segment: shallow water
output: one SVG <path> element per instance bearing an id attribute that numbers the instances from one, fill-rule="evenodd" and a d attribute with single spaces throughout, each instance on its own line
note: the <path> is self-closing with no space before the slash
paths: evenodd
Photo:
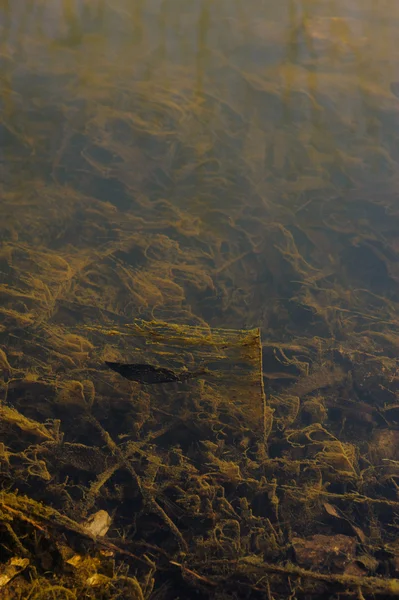
<path id="1" fill-rule="evenodd" d="M 27 523 L 41 532 L 42 502 L 77 520 L 67 522 L 55 514 L 52 522 L 81 535 L 80 523 L 97 508 L 113 514 L 112 539 L 127 548 L 151 553 L 147 564 L 123 555 L 147 592 L 153 583 L 157 599 L 181 597 L 213 597 L 210 591 L 230 582 L 233 598 L 266 597 L 331 597 L 342 592 L 342 573 L 350 593 L 393 593 L 399 562 L 397 542 L 399 415 L 398 320 L 399 246 L 398 173 L 399 157 L 399 8 L 391 1 L 132 0 L 2 0 L 0 6 L 0 374 L 2 452 L 0 485 L 14 490 L 6 498 L 25 545 Z M 167 373 L 205 372 L 207 376 L 154 392 L 105 368 L 104 362 L 144 364 Z M 32 548 L 42 582 L 54 568 L 46 540 Z M 6 559 L 22 550 L 6 521 L 5 536 Z M 95 598 L 97 592 L 77 578 L 64 584 Z M 117 586 L 119 562 L 103 568 Z M 15 513 L 27 511 L 20 529 Z M 187 571 L 178 569 L 183 551 Z"/>
<path id="2" fill-rule="evenodd" d="M 67 319 L 63 306 L 75 306 L 74 318 L 79 322 L 85 305 L 130 318 L 158 318 L 185 323 L 238 328 L 261 326 L 263 338 L 268 342 L 290 342 L 299 337 L 346 343 L 355 336 L 362 348 L 371 332 L 378 335 L 379 352 L 391 354 L 382 337 L 387 327 L 396 334 L 399 270 L 398 216 L 399 100 L 395 93 L 399 72 L 398 28 L 399 11 L 388 2 L 252 2 L 249 10 L 246 2 L 135 2 L 109 2 L 4 2 L 1 7 L 0 56 L 2 68 L 0 169 L 1 173 L 4 307 L 4 330 Z"/>
<path id="3" fill-rule="evenodd" d="M 399 224 L 397 202 L 399 147 L 399 100 L 395 93 L 399 61 L 397 38 L 399 12 L 390 3 L 284 2 L 273 4 L 255 0 L 249 10 L 246 2 L 135 2 L 109 2 L 14 2 L 1 5 L 0 54 L 2 69 L 0 166 L 2 197 L 4 331 L 54 323 L 68 327 L 84 319 L 85 307 L 128 318 L 151 318 L 217 327 L 261 327 L 267 354 L 270 343 L 291 343 L 299 338 L 326 347 L 342 344 L 358 349 L 369 346 L 394 361 L 393 347 L 385 332 L 397 334 Z M 271 378 L 278 365 L 270 356 L 263 363 Z"/>
<path id="4" fill-rule="evenodd" d="M 1 166 L 4 191 L 19 196 L 18 188 L 36 189 L 37 201 L 31 200 L 29 208 L 47 222 L 26 242 L 61 248 L 65 242 L 79 247 L 83 242 L 73 224 L 83 216 L 69 214 L 71 233 L 63 241 L 56 216 L 49 218 L 40 199 L 40 186 L 67 183 L 71 188 L 148 220 L 157 219 L 161 201 L 169 206 L 168 217 L 193 238 L 189 243 L 204 251 L 215 265 L 202 266 L 217 287 L 211 309 L 198 297 L 196 311 L 217 323 L 238 326 L 261 323 L 268 328 L 270 305 L 293 293 L 287 272 L 264 242 L 266 230 L 283 232 L 284 243 L 295 244 L 322 276 L 333 271 L 339 285 L 360 287 L 392 294 L 390 275 L 397 286 L 396 267 L 382 266 L 381 244 L 391 254 L 387 260 L 396 262 L 396 192 L 397 186 L 399 104 L 389 85 L 399 77 L 398 13 L 391 3 L 359 2 L 252 2 L 249 10 L 246 2 L 136 2 L 133 10 L 130 2 L 4 2 L 1 8 L 2 116 Z M 86 245 L 100 250 L 110 234 L 109 229 Z M 19 229 L 18 220 L 6 210 L 5 228 Z M 181 244 L 180 234 L 164 225 L 165 235 Z M 28 233 L 22 217 L 20 240 Z"/>

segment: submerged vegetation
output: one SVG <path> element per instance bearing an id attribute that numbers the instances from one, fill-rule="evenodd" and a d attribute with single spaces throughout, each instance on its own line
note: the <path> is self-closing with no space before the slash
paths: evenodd
<path id="1" fill-rule="evenodd" d="M 388 85 L 350 78 L 353 68 L 365 68 L 367 39 L 349 32 L 344 19 L 297 17 L 290 47 L 305 39 L 304 56 L 278 62 L 274 24 L 257 19 L 252 32 L 264 64 L 244 65 L 236 58 L 249 53 L 239 19 L 220 19 L 220 36 L 228 28 L 231 53 L 202 48 L 196 67 L 163 59 L 165 51 L 135 30 L 137 45 L 123 47 L 123 36 L 105 49 L 91 31 L 100 16 L 87 8 L 85 31 L 67 10 L 64 16 L 68 31 L 54 41 L 27 29 L 21 46 L 12 46 L 1 26 L 0 61 L 2 66 L 0 175 L 1 229 L 0 266 L 0 596 L 12 600 L 79 599 L 170 600 L 177 598 L 287 599 L 399 597 L 399 324 L 398 101 Z M 166 373 L 168 381 L 149 386 L 121 377 L 105 364 L 153 365 L 153 373 Z M 355 98 L 359 88 L 368 122 L 365 128 L 353 118 L 358 107 L 342 99 Z M 116 28 L 127 20 L 122 1 L 109 10 Z M 200 30 L 209 19 L 205 1 Z M 326 59 L 338 51 L 339 67 Z"/>

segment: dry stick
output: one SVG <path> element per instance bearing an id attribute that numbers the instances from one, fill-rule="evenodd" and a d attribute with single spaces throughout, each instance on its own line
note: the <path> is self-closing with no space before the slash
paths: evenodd
<path id="1" fill-rule="evenodd" d="M 177 527 L 163 509 L 159 505 L 149 489 L 143 486 L 140 478 L 131 464 L 123 454 L 118 446 L 114 442 L 109 434 L 94 417 L 88 415 L 87 418 L 90 423 L 95 426 L 102 436 L 111 452 L 123 463 L 131 475 L 142 495 L 143 500 L 148 509 L 157 514 L 167 525 L 178 541 L 180 547 L 184 552 L 188 552 L 188 546 L 181 533 Z"/>

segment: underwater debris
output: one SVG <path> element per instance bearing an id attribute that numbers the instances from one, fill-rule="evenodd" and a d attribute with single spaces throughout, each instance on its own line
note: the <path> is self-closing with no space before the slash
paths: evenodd
<path id="1" fill-rule="evenodd" d="M 342 572 L 347 564 L 354 558 L 357 541 L 356 538 L 340 534 L 333 535 L 335 536 L 316 535 L 306 538 L 293 538 L 292 543 L 298 564 L 303 567 L 308 568 L 331 569 L 332 566 L 335 572 Z"/>
<path id="2" fill-rule="evenodd" d="M 6 585 L 15 577 L 25 569 L 26 569 L 29 564 L 29 559 L 25 558 L 14 557 L 9 560 L 7 564 L 0 568 L 0 588 Z"/>
<path id="3" fill-rule="evenodd" d="M 396 183 L 358 191 L 356 181 L 385 168 L 396 174 L 396 130 L 387 144 L 372 132 L 386 131 L 382 96 L 390 111 L 395 103 L 385 85 L 366 88 L 365 105 L 373 105 L 373 124 L 381 115 L 383 128 L 367 127 L 362 136 L 340 134 L 353 130 L 352 104 L 341 99 L 359 93 L 357 78 L 318 71 L 318 85 L 306 92 L 302 65 L 289 62 L 260 76 L 246 73 L 228 58 L 214 55 L 217 77 L 199 91 L 197 73 L 169 64 L 167 81 L 132 75 L 131 61 L 113 61 L 94 69 L 86 57 L 99 55 L 100 36 L 85 35 L 82 44 L 89 49 L 95 37 L 95 52 L 80 54 L 68 47 L 68 64 L 76 60 L 77 85 L 58 75 L 65 49 L 46 65 L 47 77 L 58 76 L 56 94 L 39 81 L 32 98 L 24 87 L 43 71 L 30 50 L 10 91 L 2 121 L 9 141 L 1 169 L 2 245 L 0 252 L 0 488 L 0 543 L 3 567 L 16 555 L 29 558 L 27 572 L 8 581 L 9 598 L 173 600 L 177 588 L 181 597 L 252 598 L 398 596 L 399 554 L 397 536 L 399 465 L 397 240 L 398 221 Z M 348 62 L 357 49 L 343 19 L 306 19 L 295 33 L 319 50 L 341 40 Z M 276 112 L 287 99 L 294 127 L 276 121 Z M 237 83 L 247 93 L 231 95 L 224 90 L 225 73 Z M 263 355 L 259 330 L 230 329 L 260 323 L 268 338 Z M 155 384 L 189 380 L 191 385 L 174 385 L 171 394 Z M 320 109 L 334 126 L 323 136 Z M 153 36 L 133 35 L 138 45 Z M 21 161 L 21 144 L 27 143 L 28 155 Z M 391 92 L 399 98 L 399 83 L 392 83 Z M 310 112 L 318 126 L 308 129 Z M 27 113 L 26 123 L 14 119 Z"/>
<path id="4" fill-rule="evenodd" d="M 107 512 L 103 510 L 99 510 L 94 514 L 89 517 L 83 525 L 90 534 L 94 536 L 105 536 L 109 528 L 111 523 L 111 519 Z"/>

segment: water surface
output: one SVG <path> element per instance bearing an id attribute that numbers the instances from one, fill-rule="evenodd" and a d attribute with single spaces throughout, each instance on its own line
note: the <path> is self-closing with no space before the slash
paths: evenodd
<path id="1" fill-rule="evenodd" d="M 158 559 L 178 560 L 183 547 L 187 567 L 218 583 L 217 561 L 228 558 L 222 580 L 240 581 L 266 597 L 293 597 L 295 571 L 283 571 L 296 555 L 296 568 L 309 570 L 300 585 L 313 594 L 312 573 L 346 574 L 353 593 L 375 591 L 375 573 L 384 594 L 385 577 L 397 575 L 398 447 L 398 350 L 399 214 L 398 209 L 399 99 L 395 94 L 399 77 L 399 7 L 391 1 L 140 0 L 49 0 L 0 2 L 0 295 L 1 394 L 8 411 L 2 417 L 14 459 L 4 463 L 4 482 L 45 501 L 81 521 L 88 511 L 101 508 L 113 514 L 115 540 L 150 547 Z M 150 331 L 155 367 L 197 370 L 204 355 L 217 376 L 190 390 L 175 389 L 160 398 L 104 369 L 103 361 L 123 362 L 131 352 L 135 363 L 150 363 L 145 338 L 136 344 L 125 332 L 133 319 L 137 332 Z M 154 574 L 157 598 L 175 598 L 176 565 Z M 177 357 L 160 345 L 159 329 L 185 336 Z M 21 431 L 36 432 L 43 444 L 14 434 L 19 413 L 40 424 L 22 421 Z M 221 358 L 228 362 L 222 392 L 217 387 Z M 233 332 L 261 326 L 263 363 L 256 333 Z M 270 586 L 263 573 L 272 573 L 276 562 L 283 567 Z M 259 367 L 263 367 L 267 405 L 259 391 Z M 113 475 L 104 474 L 116 456 L 123 458 Z M 327 586 L 332 595 L 343 592 L 334 577 Z M 305 562 L 307 551 L 321 557 L 320 562 Z M 141 564 L 140 581 L 152 578 Z M 317 547 L 313 534 L 325 536 Z M 240 387 L 240 403 L 231 391 Z M 53 430 L 42 429 L 53 418 Z M 337 566 L 331 556 L 345 560 Z"/>

